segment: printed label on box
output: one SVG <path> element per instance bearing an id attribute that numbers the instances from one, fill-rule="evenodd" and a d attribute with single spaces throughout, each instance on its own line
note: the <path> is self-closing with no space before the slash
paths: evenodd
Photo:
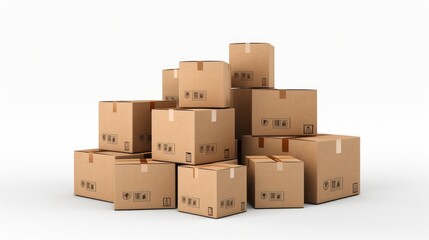
<path id="1" fill-rule="evenodd" d="M 323 181 L 323 189 L 326 190 L 335 191 L 343 189 L 343 178 L 341 177 L 339 178 L 338 178 L 326 180 Z"/>
<path id="2" fill-rule="evenodd" d="M 83 180 L 81 180 L 81 185 L 80 183 L 81 188 L 83 188 L 87 191 L 96 192 L 96 182 L 89 181 Z"/>
<path id="3" fill-rule="evenodd" d="M 304 124 L 303 127 L 303 133 L 306 134 L 313 134 L 313 124 Z"/>
<path id="4" fill-rule="evenodd" d="M 195 198 L 186 196 L 182 196 L 181 199 L 182 204 L 184 204 L 188 206 L 188 207 L 199 208 L 200 206 L 200 200 L 199 198 Z"/>
<path id="5" fill-rule="evenodd" d="M 236 71 L 238 72 L 234 72 L 234 80 L 245 81 L 253 81 L 253 71 Z"/>
<path id="6" fill-rule="evenodd" d="M 284 118 L 280 119 L 274 118 L 262 118 L 261 121 L 261 125 L 265 127 L 272 125 L 272 128 L 275 129 L 289 129 L 291 126 L 291 122 L 290 118 Z"/>
<path id="7" fill-rule="evenodd" d="M 141 191 L 137 192 L 122 192 L 122 198 L 125 200 L 131 200 L 135 202 L 149 202 L 150 200 L 150 192 L 148 191 Z"/>
<path id="8" fill-rule="evenodd" d="M 102 140 L 103 142 L 107 142 L 109 144 L 117 144 L 118 142 L 118 135 L 116 134 L 103 133 L 102 136 Z"/>
<path id="9" fill-rule="evenodd" d="M 222 200 L 220 202 L 220 208 L 224 208 L 226 209 L 233 208 L 235 205 L 235 199 L 233 198 L 230 198 Z"/>
<path id="10" fill-rule="evenodd" d="M 174 156 L 175 152 L 175 144 L 173 143 L 166 143 L 158 142 L 157 145 L 157 149 L 158 151 L 162 151 L 165 154 L 173 154 Z"/>
<path id="11" fill-rule="evenodd" d="M 201 154 L 205 154 L 207 155 L 212 154 L 216 154 L 217 152 L 217 144 L 215 143 L 212 143 L 208 144 L 203 144 L 199 145 L 199 151 Z"/>
<path id="12" fill-rule="evenodd" d="M 207 99 L 207 91 L 205 90 L 187 90 L 189 91 L 185 91 L 185 98 L 187 99 L 191 99 L 193 101 L 206 101 Z"/>
<path id="13" fill-rule="evenodd" d="M 171 101 L 178 101 L 179 97 L 178 99 L 178 96 L 164 96 L 164 100 Z"/>
<path id="14" fill-rule="evenodd" d="M 261 192 L 260 197 L 261 195 L 261 199 L 271 201 L 284 201 L 284 192 L 280 191 L 263 191 L 265 192 Z"/>
<path id="15" fill-rule="evenodd" d="M 170 207 L 171 205 L 171 198 L 169 197 L 164 197 L 163 200 L 163 206 L 166 207 Z"/>

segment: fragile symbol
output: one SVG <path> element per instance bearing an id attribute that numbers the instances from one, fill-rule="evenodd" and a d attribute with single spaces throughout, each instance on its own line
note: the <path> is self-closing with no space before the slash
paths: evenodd
<path id="1" fill-rule="evenodd" d="M 325 190 L 327 190 L 329 187 L 329 182 L 328 181 L 324 181 L 323 188 Z"/>
<path id="2" fill-rule="evenodd" d="M 131 194 L 128 192 L 123 192 L 122 197 L 124 200 L 129 200 L 131 198 Z"/>
<path id="3" fill-rule="evenodd" d="M 313 134 L 313 124 L 304 124 L 304 134 Z"/>
<path id="4" fill-rule="evenodd" d="M 168 207 L 171 206 L 171 198 L 163 198 L 163 205 L 164 207 Z"/>
<path id="5" fill-rule="evenodd" d="M 261 195 L 261 199 L 266 199 L 267 197 L 267 193 L 265 192 L 264 191 Z"/>
<path id="6" fill-rule="evenodd" d="M 85 186 L 85 181 L 82 180 L 81 183 L 81 187 L 84 188 Z"/>
<path id="7" fill-rule="evenodd" d="M 263 126 L 268 126 L 269 124 L 269 120 L 267 119 L 262 119 L 261 124 Z"/>
<path id="8" fill-rule="evenodd" d="M 190 92 L 189 91 L 185 91 L 185 98 L 189 98 L 190 96 Z"/>

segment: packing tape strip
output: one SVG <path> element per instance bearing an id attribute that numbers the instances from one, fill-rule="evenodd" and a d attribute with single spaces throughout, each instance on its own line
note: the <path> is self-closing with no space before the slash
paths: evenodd
<path id="1" fill-rule="evenodd" d="M 155 110 L 155 102 L 150 102 L 150 113 L 154 108 Z"/>
<path id="2" fill-rule="evenodd" d="M 230 178 L 233 178 L 231 179 L 235 178 L 235 168 L 230 168 Z"/>
<path id="3" fill-rule="evenodd" d="M 117 103 L 115 100 L 113 103 L 113 112 L 116 113 L 117 111 Z"/>
<path id="4" fill-rule="evenodd" d="M 217 110 L 211 110 L 211 122 L 216 122 L 217 120 Z"/>
<path id="5" fill-rule="evenodd" d="M 178 69 L 174 69 L 173 72 L 173 76 L 176 80 L 178 77 Z"/>
<path id="6" fill-rule="evenodd" d="M 286 99 L 286 90 L 279 90 L 279 98 L 282 99 Z"/>
<path id="7" fill-rule="evenodd" d="M 251 52 L 251 44 L 249 43 L 245 43 L 245 53 L 247 53 L 247 54 Z"/>
<path id="8" fill-rule="evenodd" d="M 264 138 L 263 137 L 259 137 L 258 140 L 258 147 L 260 148 L 264 148 Z"/>
<path id="9" fill-rule="evenodd" d="M 89 163 L 93 163 L 93 152 L 88 152 L 89 155 L 88 156 Z"/>
<path id="10" fill-rule="evenodd" d="M 276 162 L 276 165 L 277 171 L 283 171 L 283 162 Z"/>
<path id="11" fill-rule="evenodd" d="M 148 163 L 146 159 L 142 158 L 143 159 L 140 159 L 141 172 L 148 172 Z"/>
<path id="12" fill-rule="evenodd" d="M 289 138 L 283 138 L 282 141 L 282 152 L 289 152 Z"/>
<path id="13" fill-rule="evenodd" d="M 202 61 L 198 61 L 197 64 L 197 70 L 199 71 L 203 71 L 203 62 Z"/>
<path id="14" fill-rule="evenodd" d="M 174 109 L 169 109 L 168 112 L 168 121 L 170 122 L 174 122 Z"/>
<path id="15" fill-rule="evenodd" d="M 193 178 L 198 178 L 198 168 L 194 167 L 193 170 Z"/>
<path id="16" fill-rule="evenodd" d="M 341 139 L 337 139 L 336 142 L 336 154 L 341 154 L 342 150 L 342 143 Z"/>

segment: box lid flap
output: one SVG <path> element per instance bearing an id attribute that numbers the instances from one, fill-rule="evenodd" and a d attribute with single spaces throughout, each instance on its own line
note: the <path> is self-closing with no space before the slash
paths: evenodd
<path id="1" fill-rule="evenodd" d="M 290 156 L 280 156 L 274 155 L 276 156 L 247 156 L 245 157 L 249 159 L 247 160 L 257 163 L 275 163 L 279 162 L 288 163 L 299 163 L 303 162 L 299 160 L 294 157 Z"/>
<path id="2" fill-rule="evenodd" d="M 304 141 L 319 142 L 324 142 L 337 140 L 342 139 L 340 140 L 348 139 L 359 138 L 355 136 L 336 135 L 320 134 L 316 136 L 306 137 L 294 138 L 294 140 Z"/>

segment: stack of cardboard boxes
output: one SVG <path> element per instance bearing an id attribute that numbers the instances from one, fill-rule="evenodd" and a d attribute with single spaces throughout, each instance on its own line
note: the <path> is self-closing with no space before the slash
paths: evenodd
<path id="1" fill-rule="evenodd" d="M 180 211 L 215 218 L 222 217 L 247 211 L 247 201 L 255 208 L 301 208 L 306 203 L 320 203 L 359 194 L 360 159 L 359 137 L 317 134 L 317 90 L 306 90 L 274 89 L 274 47 L 266 43 L 231 43 L 229 64 L 221 61 L 181 61 L 178 69 L 168 69 L 162 71 L 163 101 L 121 101 L 99 102 L 99 149 L 75 151 L 75 195 L 114 202 L 114 209 L 135 209 L 176 208 Z"/>

